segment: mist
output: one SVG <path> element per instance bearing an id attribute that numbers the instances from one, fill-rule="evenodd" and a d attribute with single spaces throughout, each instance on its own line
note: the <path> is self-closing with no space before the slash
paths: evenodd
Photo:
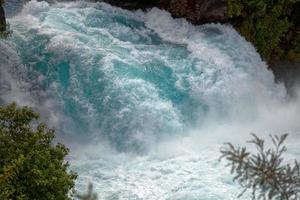
<path id="1" fill-rule="evenodd" d="M 127 11 L 102 3 L 73 2 L 49 4 L 45 2 L 29 1 L 18 15 L 8 19 L 14 33 L 6 40 L 0 40 L 0 104 L 6 104 L 15 100 L 19 105 L 28 105 L 41 112 L 42 120 L 57 131 L 57 139 L 71 148 L 69 159 L 72 169 L 79 173 L 76 188 L 83 191 L 88 182 L 93 182 L 97 193 L 104 199 L 180 199 L 227 200 L 234 199 L 239 192 L 239 186 L 232 182 L 229 170 L 225 169 L 225 163 L 218 160 L 220 147 L 226 142 L 231 142 L 237 145 L 245 145 L 252 132 L 266 139 L 272 134 L 290 133 L 287 142 L 288 149 L 287 160 L 299 158 L 300 132 L 299 114 L 300 110 L 300 95 L 289 95 L 283 83 L 276 82 L 273 74 L 252 45 L 241 36 L 230 25 L 212 24 L 195 26 L 183 19 L 174 19 L 168 12 L 155 8 L 148 11 Z M 295 86 L 295 94 L 300 94 L 300 86 Z"/>

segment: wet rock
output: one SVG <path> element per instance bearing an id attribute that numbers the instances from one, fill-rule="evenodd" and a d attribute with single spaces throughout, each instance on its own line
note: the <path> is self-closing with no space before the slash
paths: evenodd
<path id="1" fill-rule="evenodd" d="M 276 61 L 278 62 L 273 62 L 270 64 L 270 68 L 274 74 L 276 82 L 280 82 L 284 84 L 286 88 L 288 93 L 292 96 L 300 95 L 298 92 L 299 92 L 300 80 L 300 62 L 280 61 Z"/>
<path id="2" fill-rule="evenodd" d="M 183 17 L 185 18 L 194 24 L 200 24 L 216 22 L 227 22 L 228 20 L 227 4 L 227 0 L 161 0 L 160 3 L 160 7 L 165 9 L 169 11 L 174 17 Z"/>
<path id="3" fill-rule="evenodd" d="M 4 8 L 3 9 L 2 5 L 0 5 L 0 32 L 2 32 L 6 30 L 6 22 Z"/>
<path id="4" fill-rule="evenodd" d="M 159 3 L 159 0 L 146 0 L 142 1 L 138 0 L 102 0 L 105 2 L 110 4 L 114 6 L 120 7 L 124 9 L 133 10 L 140 9 L 144 9 L 148 8 L 157 7 Z"/>

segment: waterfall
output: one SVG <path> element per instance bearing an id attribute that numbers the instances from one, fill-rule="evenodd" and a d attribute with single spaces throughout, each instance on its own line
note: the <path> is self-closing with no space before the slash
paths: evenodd
<path id="1" fill-rule="evenodd" d="M 297 118 L 300 108 L 298 100 L 289 100 L 282 84 L 275 84 L 273 75 L 254 47 L 236 32 L 230 25 L 210 24 L 195 26 L 182 19 L 173 19 L 168 12 L 154 8 L 148 11 L 126 11 L 104 3 L 74 2 L 49 4 L 45 2 L 29 1 L 17 15 L 8 19 L 14 33 L 6 40 L 0 40 L 0 100 L 1 104 L 16 101 L 22 105 L 30 105 L 42 113 L 42 119 L 56 129 L 58 139 L 71 147 L 71 155 L 69 159 L 74 170 L 79 173 L 77 188 L 84 188 L 88 181 L 92 181 L 101 199 L 180 199 L 227 200 L 234 199 L 239 192 L 237 185 L 231 181 L 231 175 L 218 160 L 218 148 L 225 141 L 242 142 L 251 131 L 262 134 L 290 132 L 293 138 L 298 138 L 300 128 Z M 290 141 L 291 150 L 290 156 L 299 156 L 299 140 Z"/>

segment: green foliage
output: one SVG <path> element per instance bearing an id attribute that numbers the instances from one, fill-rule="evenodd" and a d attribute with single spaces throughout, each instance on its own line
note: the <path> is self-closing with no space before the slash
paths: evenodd
<path id="1" fill-rule="evenodd" d="M 228 14 L 230 18 L 237 17 L 242 15 L 243 8 L 243 4 L 239 1 L 232 0 L 228 0 Z"/>
<path id="2" fill-rule="evenodd" d="M 253 199 L 272 200 L 295 200 L 299 199 L 300 191 L 300 167 L 298 162 L 296 160 L 294 165 L 287 164 L 283 164 L 283 154 L 287 149 L 283 144 L 288 135 L 286 133 L 280 137 L 276 136 L 271 136 L 272 143 L 274 148 L 270 149 L 266 149 L 264 140 L 258 137 L 254 134 L 252 134 L 253 138 L 249 143 L 255 144 L 258 152 L 256 154 L 248 152 L 245 147 L 241 148 L 240 147 L 236 148 L 231 143 L 227 143 L 221 150 L 222 156 L 221 158 L 226 158 L 229 162 L 229 166 L 231 166 L 231 173 L 235 174 L 234 180 L 238 182 L 245 190 L 238 196 L 242 196 L 247 189 L 252 189 Z"/>
<path id="3" fill-rule="evenodd" d="M 288 56 L 289 60 L 296 61 L 300 61 L 300 35 L 297 35 L 291 43 L 291 49 L 289 51 Z"/>
<path id="4" fill-rule="evenodd" d="M 267 60 L 274 59 L 285 59 L 288 57 L 288 53 L 291 48 L 290 41 L 294 40 L 297 34 L 295 24 L 296 19 L 292 17 L 293 13 L 291 11 L 299 0 L 228 0 L 228 14 L 232 21 L 239 31 L 246 39 L 254 44 L 261 55 Z M 291 31 L 295 32 L 291 38 L 288 36 Z"/>
<path id="5" fill-rule="evenodd" d="M 39 117 L 38 113 L 27 107 L 18 107 L 14 103 L 7 106 L 0 107 L 0 194 L 0 199 L 3 200 L 13 199 L 20 200 L 69 200 L 68 193 L 73 187 L 76 175 L 68 170 L 69 164 L 63 160 L 69 151 L 63 144 L 51 145 L 54 138 L 54 130 L 48 129 L 45 124 L 37 124 L 35 127 L 33 124 Z"/>

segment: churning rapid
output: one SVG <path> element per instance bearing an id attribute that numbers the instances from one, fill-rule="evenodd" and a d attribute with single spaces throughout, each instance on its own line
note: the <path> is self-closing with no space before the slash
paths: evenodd
<path id="1" fill-rule="evenodd" d="M 78 190 L 84 190 L 89 181 L 93 182 L 100 199 L 147 199 L 156 200 L 163 199 L 231 200 L 236 198 L 240 191 L 232 181 L 228 170 L 218 161 L 220 144 L 227 141 L 238 142 L 244 141 L 250 132 L 262 134 L 290 132 L 289 159 L 299 157 L 299 134 L 300 126 L 296 116 L 300 110 L 299 102 L 287 99 L 283 85 L 274 83 L 274 77 L 251 44 L 245 41 L 231 26 L 215 24 L 194 26 L 182 19 L 173 19 L 169 13 L 155 8 L 145 12 L 140 11 L 130 12 L 101 3 L 76 2 L 49 4 L 45 2 L 29 1 L 17 16 L 11 17 L 9 21 L 13 34 L 6 40 L 0 40 L 0 81 L 1 104 L 15 101 L 22 105 L 29 105 L 39 110 L 44 115 L 43 119 L 57 130 L 58 139 L 71 147 L 70 161 L 73 169 L 79 173 L 77 184 Z"/>

